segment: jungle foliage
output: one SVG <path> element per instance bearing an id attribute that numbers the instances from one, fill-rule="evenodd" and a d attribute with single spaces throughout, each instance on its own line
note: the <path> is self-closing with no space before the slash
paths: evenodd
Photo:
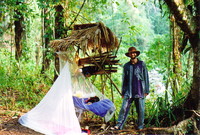
<path id="1" fill-rule="evenodd" d="M 193 56 L 191 47 L 191 43 L 187 42 L 181 53 L 179 58 L 181 65 L 181 70 L 177 79 L 176 73 L 174 71 L 175 63 L 173 57 L 173 43 L 172 24 L 170 19 L 171 15 L 170 10 L 166 7 L 166 3 L 163 3 L 156 0 L 126 0 L 122 1 L 118 0 L 114 0 L 110 1 L 106 0 L 51 0 L 45 2 L 41 0 L 2 0 L 0 3 L 0 34 L 1 38 L 0 43 L 0 84 L 1 108 L 6 109 L 23 111 L 25 112 L 34 107 L 44 96 L 54 82 L 55 69 L 54 62 L 54 53 L 48 45 L 49 42 L 57 37 L 55 34 L 55 26 L 57 21 L 62 23 L 62 27 L 58 30 L 62 39 L 70 34 L 73 24 L 80 24 L 87 23 L 102 22 L 113 31 L 120 41 L 120 47 L 118 51 L 117 56 L 121 64 L 118 68 L 118 72 L 111 75 L 114 81 L 120 89 L 121 83 L 122 65 L 129 60 L 124 54 L 130 46 L 136 46 L 141 52 L 140 59 L 144 60 L 147 64 L 149 72 L 157 72 L 150 74 L 150 78 L 156 78 L 157 75 L 161 75 L 160 79 L 151 81 L 151 93 L 147 99 L 146 104 L 146 125 L 149 127 L 157 126 L 158 127 L 164 127 L 171 126 L 178 123 L 184 116 L 184 109 L 183 104 L 185 101 L 192 84 L 193 66 Z M 116 114 L 118 114 L 121 103 L 121 96 L 113 87 L 114 97 L 114 102 L 117 109 Z M 63 17 L 59 20 L 55 21 L 56 6 L 62 6 Z M 112 98 L 110 82 L 108 80 L 104 88 L 106 97 Z M 90 80 L 94 83 L 97 88 L 101 90 L 101 81 L 100 77 L 91 77 Z M 135 119 L 137 117 L 134 112 L 131 118 Z M 193 5 L 192 1 L 188 1 L 187 5 Z M 15 30 L 19 26 L 21 31 Z M 19 50 L 15 45 L 18 44 Z M 21 37 L 15 37 L 20 34 Z M 176 89 L 173 88 L 176 83 Z M 133 107 L 133 113 L 135 108 Z"/>

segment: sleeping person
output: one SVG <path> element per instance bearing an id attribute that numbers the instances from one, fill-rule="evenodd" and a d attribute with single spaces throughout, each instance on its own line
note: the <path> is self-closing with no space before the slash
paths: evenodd
<path id="1" fill-rule="evenodd" d="M 114 106 L 113 102 L 108 99 L 104 99 L 100 100 L 99 97 L 96 96 L 88 98 L 81 98 L 74 96 L 73 97 L 74 106 L 79 109 L 91 111 L 95 114 L 99 116 L 104 117 L 106 114 L 110 109 L 114 110 L 115 107 Z"/>

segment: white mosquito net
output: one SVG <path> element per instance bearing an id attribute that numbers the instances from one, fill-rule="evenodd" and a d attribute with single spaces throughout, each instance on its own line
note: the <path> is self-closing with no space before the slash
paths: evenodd
<path id="1" fill-rule="evenodd" d="M 54 83 L 51 88 L 38 105 L 37 105 L 31 110 L 19 118 L 19 123 L 34 130 L 44 134 L 53 135 L 66 135 L 81 134 L 81 129 L 79 121 L 81 118 L 81 114 L 85 111 L 90 111 L 95 114 L 101 117 L 104 117 L 106 122 L 110 120 L 114 114 L 115 108 L 114 103 L 107 98 L 102 94 L 98 91 L 96 87 L 85 78 L 76 64 L 67 62 L 61 60 L 60 64 L 61 70 L 60 74 Z M 62 63 L 66 63 L 64 67 Z"/>
<path id="2" fill-rule="evenodd" d="M 72 97 L 72 90 L 70 73 L 68 64 L 67 63 L 61 72 L 61 73 L 57 79 L 54 83 L 49 91 L 45 96 L 40 102 L 40 103 L 27 113 L 19 118 L 19 123 L 34 130 L 44 134 L 53 135 L 58 135 L 81 134 L 81 130 L 79 122 L 76 115 Z"/>
<path id="3" fill-rule="evenodd" d="M 81 119 L 81 114 L 85 111 L 89 111 L 101 117 L 104 117 L 106 122 L 108 122 L 112 117 L 114 115 L 115 107 L 112 101 L 110 100 L 104 95 L 82 74 L 81 70 L 76 63 L 71 61 L 70 66 L 71 77 L 72 85 L 72 95 L 73 101 L 77 115 L 79 120 Z M 60 70 L 62 70 L 62 68 L 66 62 L 65 59 L 60 59 Z M 62 58 L 63 53 L 59 53 L 60 58 Z"/>

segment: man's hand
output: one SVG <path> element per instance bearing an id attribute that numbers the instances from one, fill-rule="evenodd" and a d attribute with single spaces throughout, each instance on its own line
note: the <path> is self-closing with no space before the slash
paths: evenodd
<path id="1" fill-rule="evenodd" d="M 145 97 L 149 94 L 147 93 L 143 94 L 145 95 Z"/>

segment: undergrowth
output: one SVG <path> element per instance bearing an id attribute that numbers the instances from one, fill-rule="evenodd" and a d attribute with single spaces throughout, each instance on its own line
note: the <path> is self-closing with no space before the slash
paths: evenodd
<path id="1" fill-rule="evenodd" d="M 5 50 L 1 50 L 0 57 L 1 57 L 0 62 L 0 84 L 1 108 L 12 110 L 25 112 L 29 110 L 39 103 L 44 96 L 49 90 L 53 83 L 53 79 L 54 73 L 53 71 L 54 67 L 53 63 L 51 64 L 50 69 L 43 74 L 41 74 L 41 65 L 37 65 L 34 61 L 34 59 L 29 59 L 24 60 L 16 61 L 13 55 L 9 52 Z M 157 95 L 152 92 L 146 102 L 145 121 L 146 127 L 153 127 L 151 126 L 161 127 L 170 126 L 176 123 L 179 119 L 180 113 L 184 111 L 184 108 L 180 108 L 182 103 L 183 105 L 184 97 L 186 97 L 189 90 L 189 84 L 185 84 L 176 96 L 175 100 L 170 97 L 172 92 L 166 90 L 163 96 Z M 112 122 L 117 120 L 119 111 L 121 106 L 122 99 L 118 92 L 114 90 L 114 102 L 116 109 L 115 117 L 112 118 L 111 121 Z M 128 121 L 136 122 L 137 114 L 135 108 L 133 107 L 130 113 L 131 119 L 128 119 Z M 111 90 L 105 91 L 105 95 L 111 98 Z M 119 85 L 119 80 L 115 80 Z"/>
<path id="2" fill-rule="evenodd" d="M 41 74 L 41 67 L 36 65 L 33 61 L 29 60 L 24 60 L 16 61 L 14 57 L 10 52 L 4 51 L 1 50 L 0 57 L 1 57 L 0 64 L 0 86 L 1 106 L 2 108 L 11 110 L 26 111 L 30 109 L 36 105 L 43 97 L 47 92 L 51 86 L 52 85 L 52 81 L 53 75 L 52 68 L 48 69 L 50 70 L 44 73 L 46 74 Z"/>

